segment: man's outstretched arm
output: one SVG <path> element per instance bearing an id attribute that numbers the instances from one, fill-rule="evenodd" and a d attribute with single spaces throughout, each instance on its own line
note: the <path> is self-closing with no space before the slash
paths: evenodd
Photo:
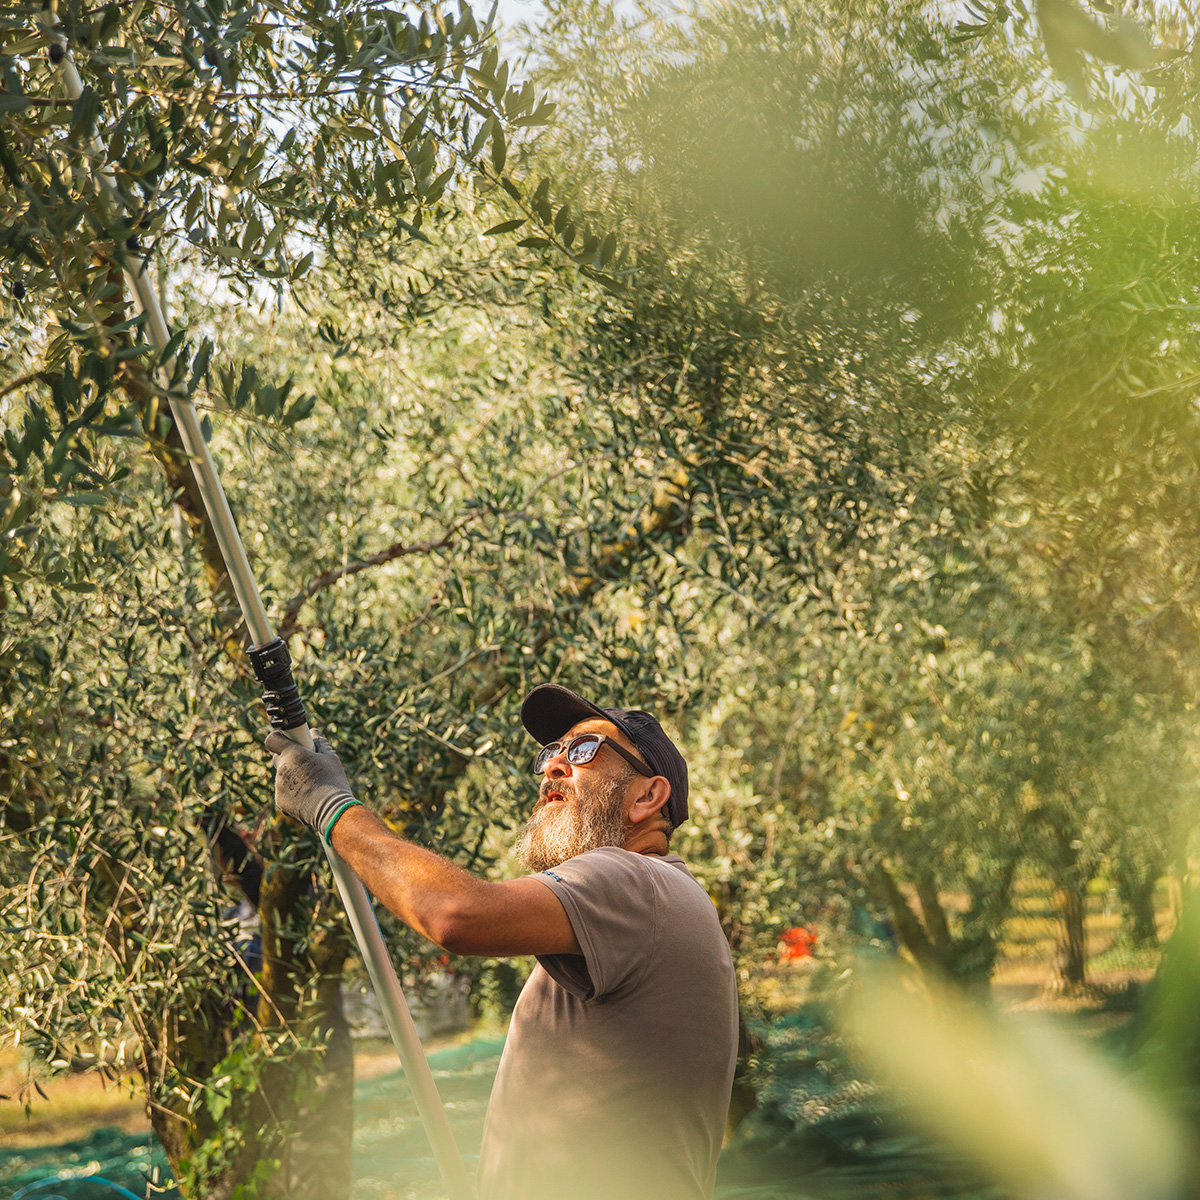
<path id="1" fill-rule="evenodd" d="M 282 811 L 307 823 L 323 837 L 391 912 L 431 941 L 453 953 L 492 956 L 582 953 L 563 906 L 551 889 L 533 877 L 503 882 L 482 881 L 440 856 L 399 837 L 355 799 L 337 756 L 323 739 L 316 739 L 317 751 L 309 751 L 276 732 L 267 738 L 267 747 L 276 757 L 276 803 Z"/>
<path id="2" fill-rule="evenodd" d="M 336 851 L 390 911 L 427 938 L 453 953 L 490 956 L 582 953 L 562 905 L 552 890 L 532 876 L 501 883 L 481 880 L 434 853 L 396 836 L 373 814 L 360 805 L 349 811 L 336 825 L 331 840 Z"/>

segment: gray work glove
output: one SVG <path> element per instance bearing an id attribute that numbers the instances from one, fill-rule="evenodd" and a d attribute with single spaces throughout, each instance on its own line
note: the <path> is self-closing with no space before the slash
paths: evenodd
<path id="1" fill-rule="evenodd" d="M 353 795 L 340 761 L 328 742 L 320 736 L 314 738 L 315 751 L 310 751 L 278 731 L 272 731 L 265 740 L 266 747 L 276 758 L 275 798 L 278 809 L 312 827 L 328 845 L 329 837 L 336 822 L 348 809 L 361 803 Z"/>

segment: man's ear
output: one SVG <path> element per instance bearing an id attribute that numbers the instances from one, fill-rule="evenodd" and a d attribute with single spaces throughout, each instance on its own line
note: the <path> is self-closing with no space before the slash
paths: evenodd
<path id="1" fill-rule="evenodd" d="M 628 813 L 628 819 L 631 824 L 637 825 L 657 814 L 668 802 L 670 795 L 670 785 L 666 778 L 660 775 L 649 778 L 639 776 L 638 781 L 642 786 Z"/>

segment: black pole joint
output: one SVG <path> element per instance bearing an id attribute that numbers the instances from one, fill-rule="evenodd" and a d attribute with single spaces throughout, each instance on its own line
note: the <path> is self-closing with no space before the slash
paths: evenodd
<path id="1" fill-rule="evenodd" d="M 264 689 L 263 699 L 273 728 L 277 730 L 288 730 L 307 724 L 307 716 L 292 675 L 290 655 L 283 640 L 277 637 L 260 647 L 250 647 L 247 652 L 255 674 Z"/>

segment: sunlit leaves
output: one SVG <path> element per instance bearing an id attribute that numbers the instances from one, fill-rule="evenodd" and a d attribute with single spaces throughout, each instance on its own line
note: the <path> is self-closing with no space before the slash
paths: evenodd
<path id="1" fill-rule="evenodd" d="M 78 344 L 101 345 L 110 362 L 127 362 L 139 354 L 133 347 L 108 344 L 127 318 L 120 269 L 123 249 L 145 254 L 154 270 L 204 270 L 245 296 L 264 283 L 281 293 L 304 276 L 319 256 L 336 253 L 339 240 L 396 230 L 417 238 L 426 213 L 442 211 L 454 181 L 476 167 L 499 172 L 510 159 L 510 131 L 543 123 L 551 110 L 528 81 L 514 81 L 487 28 L 467 9 L 408 14 L 369 5 L 355 22 L 316 0 L 301 11 L 215 4 L 195 9 L 186 20 L 169 6 L 59 7 L 53 30 L 36 24 L 41 9 L 29 3 L 10 12 L 0 33 L 4 80 L 0 149 L 4 178 L 0 194 L 0 261 L 7 261 L 10 292 L 31 313 L 52 314 L 62 333 L 47 343 L 44 366 L 65 371 Z M 83 94 L 66 103 L 62 70 L 79 69 Z M 117 207 L 102 198 L 94 175 L 103 169 L 120 199 Z M 482 136 L 467 127 L 471 117 L 482 120 Z M 93 136 L 104 155 L 103 164 L 92 155 Z"/>
<path id="2" fill-rule="evenodd" d="M 1114 7 L 1105 0 L 1090 6 L 1098 16 L 1089 14 L 1070 0 L 1036 0 L 1031 9 L 1023 0 L 990 4 L 983 0 L 973 0 L 966 5 L 970 20 L 957 19 L 955 41 L 964 42 L 995 34 L 1011 23 L 1018 35 L 1026 35 L 1032 16 L 1036 17 L 1046 58 L 1051 66 L 1079 97 L 1085 97 L 1094 71 L 1088 60 L 1137 70 L 1149 67 L 1158 59 L 1143 29 L 1127 15 L 1116 16 Z"/>

